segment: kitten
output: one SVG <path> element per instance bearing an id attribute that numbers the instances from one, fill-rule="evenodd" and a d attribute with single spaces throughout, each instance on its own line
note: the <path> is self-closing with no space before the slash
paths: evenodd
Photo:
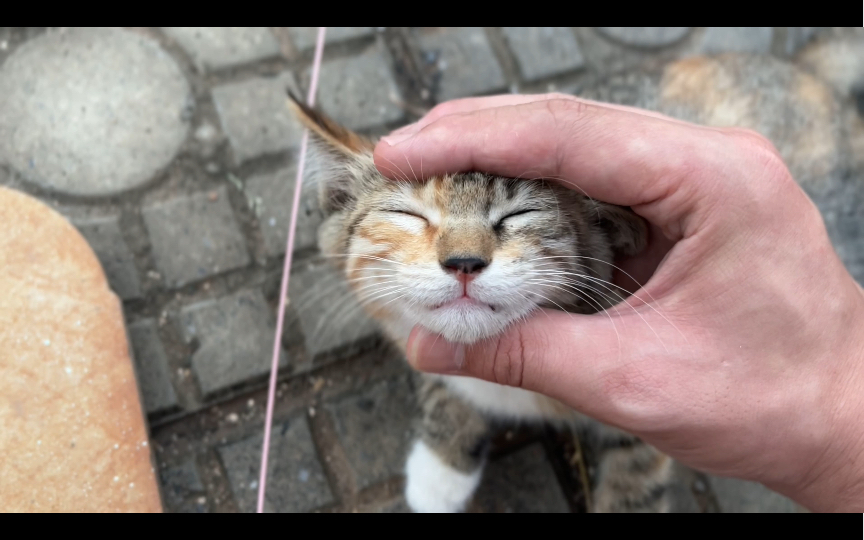
<path id="1" fill-rule="evenodd" d="M 327 216 L 319 231 L 319 246 L 345 276 L 354 293 L 391 340 L 404 351 L 411 327 L 419 324 L 453 342 L 470 343 L 492 336 L 541 307 L 586 314 L 601 311 L 621 300 L 623 292 L 610 283 L 613 257 L 638 253 L 645 246 L 647 231 L 644 222 L 628 209 L 606 204 L 547 181 L 520 181 L 474 172 L 435 177 L 423 182 L 392 181 L 380 176 L 371 159 L 374 143 L 293 100 L 294 111 L 312 133 L 309 160 L 309 180 L 319 185 L 321 206 Z M 852 269 L 864 270 L 864 235 L 848 228 L 860 220 L 864 201 L 861 177 L 855 175 L 864 143 L 864 130 L 849 101 L 812 75 L 774 58 L 728 55 L 712 58 L 691 58 L 669 65 L 661 74 L 631 74 L 615 78 L 585 93 L 586 97 L 651 108 L 682 119 L 715 126 L 736 125 L 755 129 L 772 138 L 794 174 L 822 208 L 832 235 Z M 454 512 L 463 510 L 480 482 L 492 421 L 498 419 L 549 421 L 563 425 L 590 425 L 604 444 L 593 507 L 598 512 L 667 511 L 671 460 L 636 438 L 583 417 L 555 400 L 527 391 L 463 377 L 425 375 L 418 395 L 422 413 L 421 429 L 406 462 L 406 500 L 413 510 L 423 512 Z M 818 47 L 826 47 L 819 41 L 802 54 L 820 73 Z M 836 79 L 848 86 L 849 77 Z"/>
<path id="2" fill-rule="evenodd" d="M 328 216 L 318 232 L 321 252 L 332 257 L 371 316 L 377 320 L 391 340 L 404 351 L 411 328 L 418 323 L 453 342 L 470 343 L 492 336 L 542 306 L 579 313 L 597 313 L 623 298 L 610 282 L 613 256 L 635 254 L 645 246 L 647 230 L 643 221 L 627 209 L 599 202 L 551 182 L 513 180 L 473 172 L 433 178 L 421 183 L 390 181 L 379 174 L 372 161 L 372 143 L 294 101 L 295 110 L 313 134 L 309 158 L 309 181 L 320 185 L 321 205 Z M 413 510 L 451 512 L 462 510 L 479 483 L 492 417 L 584 423 L 588 420 L 558 402 L 535 393 L 468 378 L 424 375 L 419 395 L 422 414 L 421 432 L 408 458 L 406 498 Z M 601 510 L 664 510 L 663 487 L 669 472 L 669 460 L 625 434 L 606 427 L 606 441 L 615 446 L 604 465 L 596 505 Z M 621 475 L 624 470 L 638 471 L 635 475 Z"/>

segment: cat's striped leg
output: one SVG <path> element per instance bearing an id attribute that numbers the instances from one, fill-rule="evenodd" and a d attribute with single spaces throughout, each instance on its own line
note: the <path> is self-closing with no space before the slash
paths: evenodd
<path id="1" fill-rule="evenodd" d="M 593 511 L 601 513 L 644 512 L 655 513 L 669 511 L 669 485 L 672 475 L 672 459 L 654 448 L 634 438 L 623 442 L 620 446 L 608 449 L 601 455 L 598 480 L 594 495 Z"/>
<path id="2" fill-rule="evenodd" d="M 422 413 L 419 436 L 413 446 L 406 464 L 406 501 L 414 512 L 462 512 L 479 484 L 485 460 L 489 439 L 489 427 L 485 418 L 476 410 L 449 392 L 441 382 L 424 376 L 419 396 Z"/>

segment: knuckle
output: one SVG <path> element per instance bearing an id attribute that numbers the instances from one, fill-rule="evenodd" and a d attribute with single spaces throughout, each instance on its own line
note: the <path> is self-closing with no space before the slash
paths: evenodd
<path id="1" fill-rule="evenodd" d="M 777 196 L 777 193 L 792 189 L 797 191 L 797 185 L 782 156 L 779 151 L 769 139 L 754 131 L 745 129 L 739 131 L 737 139 L 741 153 L 749 157 L 753 170 L 758 172 L 763 181 L 762 186 L 765 192 L 765 196 L 770 200 Z"/>
<path id="2" fill-rule="evenodd" d="M 544 95 L 543 97 L 548 100 L 576 101 L 579 99 L 572 95 L 566 94 L 559 92 L 552 92 Z"/>
<path id="3" fill-rule="evenodd" d="M 438 104 L 427 113 L 426 118 L 432 120 L 457 113 L 461 111 L 461 105 L 466 101 L 463 99 L 456 99 Z"/>
<path id="4" fill-rule="evenodd" d="M 780 153 L 771 141 L 761 134 L 753 130 L 744 128 L 738 128 L 731 130 L 736 141 L 739 151 L 748 156 L 760 162 L 766 167 L 775 171 L 786 171 L 786 166 Z"/>
<path id="5" fill-rule="evenodd" d="M 589 107 L 589 105 L 581 100 L 562 95 L 561 96 L 546 100 L 545 104 L 548 111 L 556 121 L 564 121 L 571 122 L 578 119 L 583 116 Z"/>
<path id="6" fill-rule="evenodd" d="M 495 349 L 491 359 L 490 371 L 492 381 L 498 384 L 516 387 L 521 387 L 523 383 L 526 349 L 521 331 L 516 331 L 498 339 L 495 345 Z"/>

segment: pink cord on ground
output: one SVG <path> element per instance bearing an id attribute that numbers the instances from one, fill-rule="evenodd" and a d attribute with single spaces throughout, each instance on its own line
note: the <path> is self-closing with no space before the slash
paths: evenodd
<path id="1" fill-rule="evenodd" d="M 258 496 L 257 513 L 263 513 L 266 489 L 266 481 L 271 432 L 280 352 L 286 302 L 298 213 L 301 195 L 301 188 L 305 163 L 305 158 L 308 140 L 308 128 L 303 133 L 299 157 L 292 210 L 288 234 L 280 296 L 269 386 L 259 484 Z M 307 102 L 310 107 L 314 104 L 323 50 L 326 27 L 319 27 L 318 32 Z"/>

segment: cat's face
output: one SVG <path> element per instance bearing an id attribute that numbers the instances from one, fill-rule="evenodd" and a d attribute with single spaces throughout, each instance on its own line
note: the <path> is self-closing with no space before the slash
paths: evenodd
<path id="1" fill-rule="evenodd" d="M 589 313 L 609 306 L 620 298 L 616 289 L 607 283 L 613 251 L 636 252 L 644 245 L 645 230 L 641 220 L 625 209 L 593 202 L 580 194 L 548 182 L 505 179 L 474 172 L 434 178 L 424 182 L 388 180 L 372 164 L 371 144 L 320 117 L 311 117 L 308 122 L 315 132 L 310 157 L 310 180 L 319 184 L 322 206 L 329 215 L 319 232 L 320 248 L 341 268 L 358 299 L 376 319 L 412 326 L 419 324 L 453 342 L 470 343 L 500 332 L 541 305 Z"/>

